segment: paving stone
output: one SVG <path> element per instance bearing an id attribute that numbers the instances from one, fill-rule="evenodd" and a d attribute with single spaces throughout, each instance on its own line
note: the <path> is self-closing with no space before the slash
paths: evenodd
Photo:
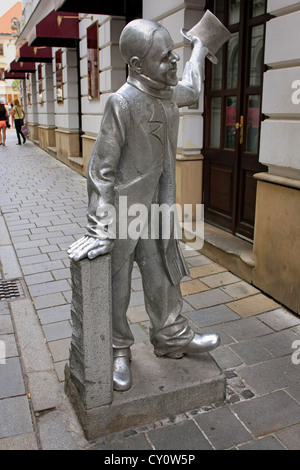
<path id="1" fill-rule="evenodd" d="M 131 283 L 131 287 L 133 291 L 139 291 L 143 290 L 143 288 L 142 279 L 140 278 L 136 279 L 133 279 Z"/>
<path id="2" fill-rule="evenodd" d="M 208 287 L 213 288 L 224 286 L 228 284 L 236 283 L 241 280 L 238 277 L 227 271 L 225 271 L 225 272 L 201 278 L 202 282 L 204 282 Z M 226 293 L 231 294 L 225 290 L 227 289 L 222 289 Z"/>
<path id="3" fill-rule="evenodd" d="M 70 305 L 72 298 L 72 292 L 71 287 L 68 291 L 64 291 L 63 294 L 68 304 L 69 303 Z"/>
<path id="4" fill-rule="evenodd" d="M 23 395 L 25 394 L 25 390 L 24 381 L 22 373 L 20 361 L 16 356 L 12 358 L 7 358 L 5 364 L 0 364 L 0 399 L 8 397 Z"/>
<path id="5" fill-rule="evenodd" d="M 0 245 L 8 245 L 11 243 L 10 238 L 10 236 L 6 226 L 4 218 L 1 215 L 0 218 Z"/>
<path id="6" fill-rule="evenodd" d="M 29 223 L 28 221 L 24 220 L 18 220 L 18 221 L 16 224 L 15 222 L 12 224 L 7 224 L 9 225 L 9 229 L 11 233 L 15 233 L 19 230 L 32 229 L 36 227 L 37 226 L 33 223 Z M 18 248 L 22 248 L 22 245 L 24 244 L 19 244 Z M 27 249 L 27 247 L 29 248 L 31 246 L 26 246 Z M 24 247 L 25 249 L 25 246 Z"/>
<path id="7" fill-rule="evenodd" d="M 181 313 L 187 313 L 193 311 L 194 311 L 193 307 L 187 302 L 183 299 L 183 304 L 182 308 Z"/>
<path id="8" fill-rule="evenodd" d="M 242 282 L 237 282 L 233 284 L 227 285 L 222 287 L 222 290 L 233 298 L 235 299 L 239 299 L 252 295 L 258 294 L 260 292 L 256 288 L 244 281 L 240 281 Z"/>
<path id="9" fill-rule="evenodd" d="M 141 274 L 138 268 L 136 267 L 134 267 L 132 271 L 132 279 L 134 279 L 141 278 Z"/>
<path id="10" fill-rule="evenodd" d="M 149 339 L 148 335 L 144 329 L 142 328 L 140 324 L 136 323 L 129 326 L 133 335 L 136 343 L 139 342 L 145 341 Z"/>
<path id="11" fill-rule="evenodd" d="M 64 268 L 62 269 L 53 271 L 52 274 L 56 281 L 57 280 L 70 279 L 70 269 L 68 268 Z"/>
<path id="12" fill-rule="evenodd" d="M 67 302 L 64 296 L 60 293 L 55 293 L 53 294 L 45 295 L 37 297 L 34 298 L 34 302 L 36 309 L 41 309 L 53 306 L 53 307 L 56 306 L 66 304 Z"/>
<path id="13" fill-rule="evenodd" d="M 182 295 L 185 296 L 201 292 L 206 291 L 209 289 L 204 283 L 197 279 L 189 281 L 185 282 L 182 282 L 180 286 Z"/>
<path id="14" fill-rule="evenodd" d="M 282 356 L 292 354 L 294 350 L 292 349 L 293 342 L 298 340 L 300 345 L 300 336 L 291 330 L 284 330 L 279 332 L 278 332 L 259 338 L 258 337 L 258 342 L 266 349 L 271 352 L 275 356 Z"/>
<path id="15" fill-rule="evenodd" d="M 48 232 L 50 232 L 49 234 L 49 236 L 51 232 L 56 232 L 61 231 L 61 232 L 67 227 L 72 225 L 71 222 L 68 224 L 56 224 L 52 226 L 47 227 Z"/>
<path id="16" fill-rule="evenodd" d="M 198 254 L 198 256 L 194 256 L 187 259 L 187 262 L 189 266 L 201 266 L 209 264 L 213 263 L 212 262 L 212 261 L 206 257 Z"/>
<path id="17" fill-rule="evenodd" d="M 23 450 L 38 450 L 37 440 L 34 432 L 29 433 L 24 433 L 20 435 L 11 436 L 9 437 L 0 439 L 0 450 L 18 451 Z"/>
<path id="18" fill-rule="evenodd" d="M 15 244 L 15 248 L 17 249 L 21 249 L 32 248 L 42 246 L 49 245 L 49 242 L 46 240 L 42 238 L 43 239 L 28 241 L 29 242 L 17 243 Z M 31 224 L 29 225 L 33 226 L 35 225 Z M 28 228 L 30 228 L 29 226 Z"/>
<path id="19" fill-rule="evenodd" d="M 7 302 L 3 300 L 1 301 L 0 302 L 0 315 L 10 315 L 10 312 L 8 302 Z"/>
<path id="20" fill-rule="evenodd" d="M 273 329 L 273 330 L 278 331 L 298 325 L 300 325 L 300 318 L 283 308 L 278 308 L 280 309 L 273 310 L 262 314 L 257 317 Z"/>
<path id="21" fill-rule="evenodd" d="M 182 243 L 180 243 L 181 248 L 185 258 L 189 258 L 194 256 L 198 256 L 199 254 L 199 252 L 191 248 L 186 244 Z"/>
<path id="22" fill-rule="evenodd" d="M 282 390 L 280 390 L 273 393 L 260 397 L 237 403 L 232 408 L 239 418 L 256 437 L 258 437 L 276 432 L 285 427 L 294 425 L 299 422 L 300 405 L 298 404 Z"/>
<path id="23" fill-rule="evenodd" d="M 61 261 L 59 260 L 52 260 L 54 261 L 50 261 L 43 263 L 38 263 L 30 265 L 24 266 L 22 268 L 24 275 L 28 275 L 48 271 L 52 271 L 56 269 L 60 269 L 65 267 Z"/>
<path id="24" fill-rule="evenodd" d="M 286 357 L 272 359 L 268 361 L 258 364 L 252 366 L 248 366 L 239 370 L 239 374 L 251 388 L 255 389 L 257 393 L 262 394 L 270 393 L 277 390 L 293 385 L 300 381 L 300 367 L 293 364 L 289 356 L 284 356 Z"/>
<path id="25" fill-rule="evenodd" d="M 231 368 L 237 367 L 243 363 L 243 360 L 232 351 L 229 346 L 219 346 L 218 348 L 210 352 L 211 355 L 215 360 L 221 369 L 225 370 Z"/>
<path id="26" fill-rule="evenodd" d="M 0 251 L 1 269 L 4 279 L 11 279 L 18 278 L 22 277 L 22 272 L 20 268 L 19 264 L 14 248 L 10 244 L 5 246 L 0 246 Z"/>
<path id="27" fill-rule="evenodd" d="M 272 330 L 266 325 L 256 318 L 252 317 L 248 318 L 241 318 L 237 321 L 224 324 L 223 329 L 237 341 L 241 341 L 261 336 L 272 333 Z"/>
<path id="28" fill-rule="evenodd" d="M 14 333 L 14 331 L 12 321 L 10 315 L 7 315 L 3 314 L 5 315 L 0 315 L 0 334 L 2 335 L 7 334 Z"/>
<path id="29" fill-rule="evenodd" d="M 230 348 L 241 358 L 242 358 L 245 363 L 249 365 L 254 364 L 261 362 L 266 361 L 272 358 L 271 353 L 266 350 L 259 342 L 259 337 L 258 340 L 254 339 L 244 341 L 231 345 Z"/>
<path id="30" fill-rule="evenodd" d="M 31 396 L 31 404 L 35 412 L 59 406 L 61 400 L 58 380 L 53 369 L 53 363 L 42 332 L 36 313 L 30 300 L 25 298 L 12 302 L 11 308 L 21 353 L 22 357 L 22 364 L 27 383 Z"/>
<path id="31" fill-rule="evenodd" d="M 233 320 L 238 320 L 241 318 L 230 309 L 224 305 L 218 305 L 220 306 L 211 307 L 194 311 L 184 313 L 190 319 L 199 327 L 203 327 L 211 325 L 214 325 L 227 322 L 231 322 Z"/>
<path id="32" fill-rule="evenodd" d="M 125 439 L 119 441 L 115 440 L 113 442 L 100 445 L 92 449 L 97 450 L 104 450 L 108 451 L 110 450 L 114 451 L 120 450 L 124 451 L 125 450 L 152 450 L 151 446 L 147 440 L 144 434 L 136 434 L 138 435 L 131 436 Z"/>
<path id="33" fill-rule="evenodd" d="M 275 434 L 278 439 L 282 442 L 286 449 L 291 450 L 299 450 L 300 434 L 300 424 L 297 425 L 289 428 Z"/>
<path id="34" fill-rule="evenodd" d="M 51 253 L 51 252 L 47 254 L 52 261 L 64 259 L 68 259 L 68 255 L 65 249 L 64 251 L 60 251 Z"/>
<path id="35" fill-rule="evenodd" d="M 38 311 L 38 315 L 42 324 L 53 323 L 60 321 L 66 320 L 70 320 L 71 318 L 71 312 L 69 303 L 64 305 L 60 305 L 55 307 L 51 307 L 39 310 Z"/>
<path id="36" fill-rule="evenodd" d="M 71 337 L 66 339 L 63 339 L 49 342 L 49 347 L 54 361 L 57 362 L 70 359 L 69 358 L 69 353 Z"/>
<path id="37" fill-rule="evenodd" d="M 273 436 L 268 436 L 258 439 L 256 439 L 248 443 L 238 446 L 239 451 L 240 450 L 249 451 L 259 451 L 268 450 L 272 451 L 279 450 L 285 450 L 285 447 Z"/>
<path id="38" fill-rule="evenodd" d="M 140 306 L 129 307 L 127 311 L 127 317 L 131 323 L 135 323 L 145 321 L 147 321 L 149 318 L 144 305 L 140 305 Z"/>
<path id="39" fill-rule="evenodd" d="M 39 428 L 39 434 L 42 447 L 43 450 L 77 450 L 77 446 L 72 434 L 67 428 L 68 424 L 64 416 L 58 411 L 53 411 L 40 417 L 38 424 Z"/>
<path id="40" fill-rule="evenodd" d="M 204 277 L 209 275 L 227 271 L 226 268 L 225 268 L 221 266 L 216 263 L 211 263 L 209 264 L 190 268 L 190 277 L 194 279 Z"/>
<path id="41" fill-rule="evenodd" d="M 13 241 L 13 243 L 19 243 L 26 242 L 30 240 L 28 236 L 26 235 L 19 235 L 18 233 L 18 236 L 14 235 L 11 236 L 13 237 L 11 237 Z"/>
<path id="42" fill-rule="evenodd" d="M 25 276 L 25 279 L 27 286 L 44 283 L 46 282 L 53 281 L 53 277 L 51 273 L 52 272 L 44 272 L 42 273 L 41 273 Z"/>
<path id="43" fill-rule="evenodd" d="M 296 385 L 291 386 L 285 390 L 297 401 L 300 402 L 300 383 Z"/>
<path id="44" fill-rule="evenodd" d="M 58 252 L 59 251 L 59 247 L 55 244 L 52 244 L 52 245 L 40 247 L 41 252 L 44 253 Z"/>
<path id="45" fill-rule="evenodd" d="M 144 295 L 143 291 L 138 291 L 136 292 L 132 292 L 131 295 L 130 300 L 129 307 L 141 305 L 144 305 Z"/>
<path id="46" fill-rule="evenodd" d="M 30 294 L 34 297 L 36 297 L 65 291 L 69 289 L 70 289 L 70 284 L 65 280 L 53 281 L 49 282 L 38 284 L 33 285 L 29 287 Z"/>
<path id="47" fill-rule="evenodd" d="M 60 339 L 69 338 L 71 337 L 72 332 L 72 328 L 69 321 L 61 321 L 55 323 L 47 324 L 43 326 L 43 330 L 45 334 L 47 341 L 52 341 Z"/>
<path id="48" fill-rule="evenodd" d="M 14 334 L 9 334 L 5 335 L 0 335 L 0 341 L 4 342 L 5 348 L 5 357 L 8 358 L 13 357 L 17 357 L 18 355 L 18 350 Z"/>
<path id="49" fill-rule="evenodd" d="M 58 236 L 59 237 L 63 237 L 63 233 L 61 231 L 57 231 L 53 232 L 48 231 L 47 235 L 39 236 L 39 238 L 44 238 L 48 240 L 49 244 L 48 246 L 52 246 L 57 243 Z M 34 239 L 38 239 L 38 236 L 35 236 Z M 51 227 L 49 226 L 48 225 L 47 230 Z M 41 246 L 40 248 L 42 248 Z"/>
<path id="50" fill-rule="evenodd" d="M 30 229 L 30 231 L 32 235 L 41 234 L 45 234 L 49 233 L 47 229 L 43 227 L 38 227 L 40 228 L 34 228 Z M 42 208 L 38 207 L 40 208 L 36 209 L 36 210 L 40 211 Z"/>
<path id="51" fill-rule="evenodd" d="M 230 297 L 219 289 L 212 289 L 198 294 L 190 295 L 186 296 L 186 301 L 192 305 L 196 309 L 201 309 L 222 304 L 223 304 L 232 300 Z"/>
<path id="52" fill-rule="evenodd" d="M 251 440 L 252 436 L 243 425 L 230 410 L 228 407 L 224 407 L 200 415 L 194 418 L 195 420 L 203 431 L 216 450 L 227 449 L 243 442 Z"/>
<path id="53" fill-rule="evenodd" d="M 0 401 L 0 438 L 7 438 L 8 436 L 17 435 L 25 433 L 29 433 L 33 432 L 33 427 L 27 397 L 23 396 L 19 396 L 21 397 L 7 398 Z"/>
<path id="54" fill-rule="evenodd" d="M 212 447 L 194 422 L 190 421 L 185 421 L 185 422 L 151 430 L 148 434 L 150 440 L 153 444 L 156 450 L 178 450 L 176 451 L 185 450 L 212 450 Z"/>
<path id="55" fill-rule="evenodd" d="M 232 302 L 229 304 L 227 304 L 229 307 L 241 316 L 245 318 L 247 317 L 256 315 L 276 308 L 278 304 L 261 293 L 256 295 L 252 296 Z"/>

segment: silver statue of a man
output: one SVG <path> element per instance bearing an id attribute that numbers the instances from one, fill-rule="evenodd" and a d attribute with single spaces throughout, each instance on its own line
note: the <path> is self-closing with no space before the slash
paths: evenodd
<path id="1" fill-rule="evenodd" d="M 202 335 L 194 332 L 181 314 L 183 302 L 180 287 L 180 280 L 189 273 L 178 242 L 172 230 L 169 239 L 140 236 L 136 238 L 118 236 L 119 221 L 128 214 L 117 216 L 116 239 L 111 239 L 106 208 L 112 205 L 118 213 L 120 196 L 127 196 L 127 205 L 142 204 L 149 209 L 152 204 L 175 204 L 175 164 L 179 117 L 179 107 L 193 105 L 198 99 L 201 91 L 203 66 L 208 50 L 197 37 L 192 38 L 192 55 L 185 67 L 182 81 L 178 82 L 177 65 L 179 57 L 173 49 L 174 44 L 167 30 L 159 24 L 150 20 L 141 19 L 130 22 L 124 29 L 120 38 L 121 53 L 129 67 L 129 76 L 126 84 L 108 98 L 99 134 L 89 162 L 87 180 L 89 201 L 87 235 L 70 247 L 69 255 L 75 262 L 86 257 L 93 259 L 97 256 L 111 252 L 112 264 L 112 307 L 113 325 L 114 389 L 120 391 L 128 390 L 132 384 L 130 365 L 131 354 L 130 349 L 134 341 L 126 316 L 130 298 L 132 269 L 135 260 L 141 270 L 146 310 L 151 320 L 150 337 L 156 355 L 180 358 L 187 354 L 196 354 L 209 351 L 217 347 L 220 341 L 217 334 Z"/>

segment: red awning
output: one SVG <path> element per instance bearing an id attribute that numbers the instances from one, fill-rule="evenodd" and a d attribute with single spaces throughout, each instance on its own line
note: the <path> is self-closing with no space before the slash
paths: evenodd
<path id="1" fill-rule="evenodd" d="M 52 63 L 52 47 L 41 47 L 41 48 L 29 46 L 26 41 L 17 51 L 16 56 L 16 62 L 31 62 L 48 63 Z"/>
<path id="2" fill-rule="evenodd" d="M 35 63 L 30 62 L 24 63 L 26 62 L 16 62 L 15 60 L 11 62 L 7 69 L 8 72 L 34 73 L 35 71 Z"/>
<path id="3" fill-rule="evenodd" d="M 75 47 L 79 38 L 79 25 L 78 14 L 67 12 L 59 12 L 53 11 L 49 14 L 35 26 L 28 36 L 28 42 L 29 46 L 68 47 Z"/>
<path id="4" fill-rule="evenodd" d="M 11 72 L 5 71 L 4 74 L 4 79 L 24 79 L 26 78 L 26 74 L 25 73 L 17 72 Z"/>

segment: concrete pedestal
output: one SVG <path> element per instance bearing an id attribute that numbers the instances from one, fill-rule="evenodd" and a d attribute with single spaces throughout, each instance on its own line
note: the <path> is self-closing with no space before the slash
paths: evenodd
<path id="1" fill-rule="evenodd" d="M 154 355 L 152 345 L 147 342 L 134 345 L 132 349 L 133 356 L 131 365 L 133 378 L 133 386 L 128 392 L 114 392 L 113 402 L 109 405 L 88 409 L 84 407 L 74 383 L 70 379 L 68 367 L 66 367 L 66 377 L 65 390 L 76 412 L 88 440 L 92 440 L 98 437 L 130 428 L 134 428 L 161 419 L 195 409 L 220 401 L 225 399 L 226 378 L 209 354 L 204 354 L 198 357 L 186 356 L 179 360 L 164 358 L 158 358 Z"/>

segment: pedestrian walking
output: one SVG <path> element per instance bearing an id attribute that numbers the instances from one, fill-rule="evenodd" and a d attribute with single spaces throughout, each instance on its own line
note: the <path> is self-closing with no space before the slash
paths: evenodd
<path id="1" fill-rule="evenodd" d="M 5 145 L 6 137 L 6 133 L 8 114 L 4 104 L 2 103 L 0 103 L 0 145 L 6 146 Z"/>
<path id="2" fill-rule="evenodd" d="M 17 145 L 21 145 L 21 141 L 20 136 L 21 136 L 23 140 L 23 144 L 25 144 L 26 140 L 26 139 L 21 129 L 24 123 L 25 113 L 23 108 L 20 104 L 18 99 L 14 99 L 14 109 L 13 113 L 15 125 L 18 141 Z"/>
<path id="3" fill-rule="evenodd" d="M 14 127 L 14 105 L 12 102 L 10 105 L 10 110 L 9 114 L 11 119 L 11 127 Z"/>

